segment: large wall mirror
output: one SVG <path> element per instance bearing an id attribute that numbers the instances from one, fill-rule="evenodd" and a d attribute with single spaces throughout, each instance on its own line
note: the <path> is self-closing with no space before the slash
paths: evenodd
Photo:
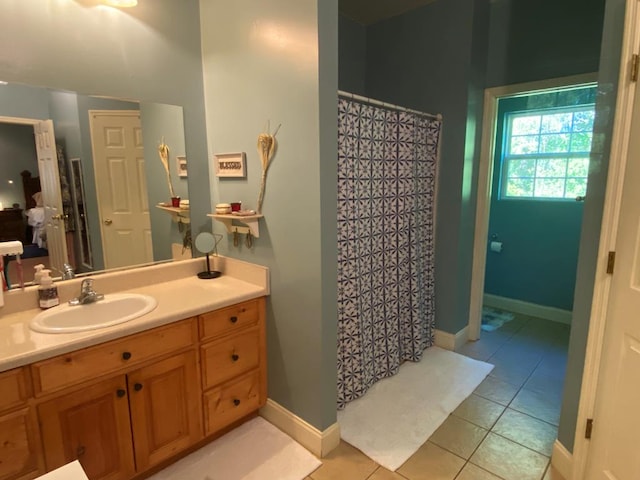
<path id="1" fill-rule="evenodd" d="M 32 280 L 34 265 L 43 264 L 57 276 L 61 275 L 65 264 L 71 265 L 76 274 L 130 267 L 162 261 L 191 258 L 185 139 L 182 107 L 178 106 L 108 98 L 17 84 L 1 84 L 0 92 L 0 241 L 21 240 L 25 250 L 22 260 L 25 281 Z M 16 286 L 19 276 L 16 262 L 7 259 L 6 275 L 12 287 Z M 168 147 L 167 163 L 163 162 L 158 152 L 161 143 Z M 170 183 L 178 202 L 172 206 Z"/>

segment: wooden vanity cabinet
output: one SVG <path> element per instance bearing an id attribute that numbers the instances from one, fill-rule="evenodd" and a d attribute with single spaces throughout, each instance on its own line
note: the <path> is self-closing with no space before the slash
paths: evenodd
<path id="1" fill-rule="evenodd" d="M 263 297 L 199 316 L 201 347 L 201 355 L 205 435 L 211 435 L 256 411 L 266 403 L 266 365 L 265 298 Z"/>
<path id="2" fill-rule="evenodd" d="M 46 389 L 40 392 L 45 397 L 38 407 L 47 471 L 51 470 L 77 459 L 91 480 L 123 480 L 128 479 L 173 456 L 201 440 L 203 436 L 197 350 L 197 326 L 194 318 L 34 364 L 32 368 L 39 372 L 39 386 L 50 385 L 54 392 L 48 396 Z M 81 377 L 89 370 L 84 362 L 105 358 L 94 367 L 100 372 L 110 365 L 108 360 L 113 358 L 122 359 L 124 354 L 124 366 L 117 368 L 113 375 L 96 382 L 88 382 L 58 391 L 58 384 L 69 381 L 62 375 L 70 372 Z M 167 344 L 180 349 L 178 353 L 168 351 Z M 159 337 L 167 340 L 160 345 L 156 344 Z M 185 337 L 185 331 L 191 332 L 189 337 Z"/>
<path id="3" fill-rule="evenodd" d="M 0 373 L 0 428 L 0 480 L 25 480 L 32 479 L 44 473 L 44 467 L 41 451 L 41 443 L 35 413 L 30 403 L 32 395 L 31 383 L 28 373 L 28 368 L 23 367 Z"/>
<path id="4" fill-rule="evenodd" d="M 78 459 L 90 480 L 127 480 L 139 476 L 202 442 L 207 436 L 211 439 L 235 423 L 256 413 L 266 402 L 266 360 L 265 297 L 229 307 L 125 337 L 50 358 L 25 367 L 0 373 L 0 476 L 0 480 L 28 480 Z"/>

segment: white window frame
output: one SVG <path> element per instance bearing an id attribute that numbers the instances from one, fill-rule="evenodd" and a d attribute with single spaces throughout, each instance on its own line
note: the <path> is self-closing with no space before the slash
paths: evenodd
<path id="1" fill-rule="evenodd" d="M 511 160 L 531 159 L 536 161 L 539 160 L 561 158 L 572 159 L 590 157 L 590 151 L 574 152 L 535 153 L 527 154 L 509 154 L 512 135 L 512 128 L 513 120 L 519 117 L 550 114 L 572 113 L 584 111 L 595 111 L 595 104 L 584 104 L 567 107 L 553 107 L 541 109 L 520 111 L 516 112 L 506 112 L 505 118 L 503 150 L 501 161 L 501 173 L 499 199 L 501 200 L 518 201 L 522 200 L 533 201 L 575 201 L 576 197 L 566 197 L 536 196 L 534 191 L 532 196 L 511 196 L 507 194 L 508 183 L 510 179 L 508 176 L 508 165 Z M 565 175 L 562 177 L 543 177 L 545 178 L 560 178 L 564 180 L 566 193 L 566 180 L 574 178 L 578 178 L 587 180 L 587 177 L 568 176 L 565 168 Z M 533 177 L 522 177 L 532 179 L 535 187 L 535 180 L 542 177 L 536 177 L 535 171 Z M 539 131 L 538 136 L 540 139 L 544 134 Z M 562 133 L 574 134 L 572 133 L 581 133 L 572 131 Z"/>

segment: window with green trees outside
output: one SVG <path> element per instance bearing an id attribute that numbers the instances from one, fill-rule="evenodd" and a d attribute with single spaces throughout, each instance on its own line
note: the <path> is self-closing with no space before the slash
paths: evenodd
<path id="1" fill-rule="evenodd" d="M 506 132 L 502 169 L 501 198 L 510 199 L 575 199 L 586 194 L 590 152 L 595 111 L 594 105 L 583 105 L 578 107 L 507 113 L 505 119 Z"/>

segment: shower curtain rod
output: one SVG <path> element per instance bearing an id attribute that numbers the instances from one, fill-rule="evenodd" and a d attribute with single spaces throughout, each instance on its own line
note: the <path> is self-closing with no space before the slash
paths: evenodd
<path id="1" fill-rule="evenodd" d="M 402 111 L 436 119 L 442 122 L 442 114 L 431 114 L 384 102 L 378 100 L 344 91 L 338 90 L 339 97 L 341 96 L 368 103 L 381 106 L 387 108 Z"/>

